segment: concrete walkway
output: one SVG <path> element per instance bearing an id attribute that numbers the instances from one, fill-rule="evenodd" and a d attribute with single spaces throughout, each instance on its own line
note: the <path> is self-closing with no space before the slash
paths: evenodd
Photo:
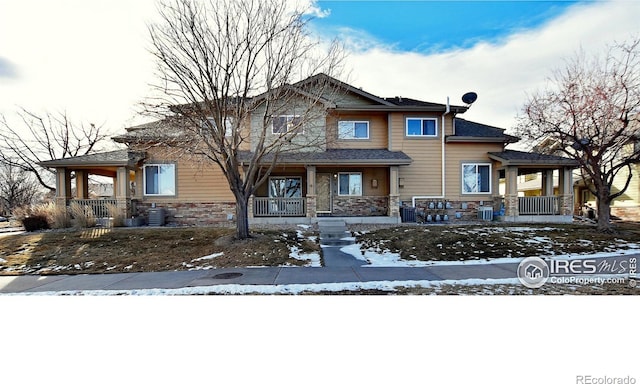
<path id="1" fill-rule="evenodd" d="M 343 252 L 339 249 L 344 246 L 354 244 L 355 240 L 347 230 L 346 224 L 344 220 L 329 218 L 318 219 L 320 243 L 322 248 L 323 261 L 325 267 L 355 267 L 368 264 L 365 261 L 356 259 L 351 255 Z"/>

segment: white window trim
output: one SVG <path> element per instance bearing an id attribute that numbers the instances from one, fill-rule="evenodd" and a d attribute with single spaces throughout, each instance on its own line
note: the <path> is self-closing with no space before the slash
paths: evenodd
<path id="1" fill-rule="evenodd" d="M 438 119 L 436 118 L 418 117 L 406 117 L 405 120 L 405 137 L 412 138 L 422 138 L 426 137 L 429 138 L 438 137 L 439 128 L 438 125 Z M 435 134 L 433 135 L 409 135 L 408 128 L 408 124 L 409 120 L 420 120 L 421 122 L 421 127 L 422 125 L 422 121 L 428 120 L 433 121 L 434 121 L 435 130 Z"/>
<path id="2" fill-rule="evenodd" d="M 341 140 L 368 140 L 370 137 L 370 125 L 369 121 L 357 120 L 341 120 L 339 121 L 338 122 L 338 139 Z M 353 136 L 351 137 L 341 137 L 340 134 L 340 123 L 352 123 L 353 125 Z M 367 128 L 367 136 L 365 137 L 355 137 L 355 124 L 357 123 L 362 123 L 366 124 Z"/>
<path id="3" fill-rule="evenodd" d="M 226 117 L 225 120 L 225 137 L 231 137 L 233 132 L 233 125 L 231 119 L 231 117 Z M 213 117 L 207 117 L 207 121 L 214 127 L 216 127 L 215 121 Z M 201 125 L 206 128 L 207 122 L 203 121 Z"/>
<path id="4" fill-rule="evenodd" d="M 300 118 L 301 116 L 300 115 L 288 114 L 284 114 L 280 115 L 274 115 L 272 118 L 271 124 L 272 130 L 271 128 L 271 133 L 275 135 L 282 135 L 292 131 L 287 128 L 287 132 L 275 132 L 275 120 L 278 118 L 287 118 L 287 124 L 289 121 L 289 117 L 292 120 L 296 118 Z M 301 128 L 298 133 L 304 133 L 304 128 Z"/>
<path id="5" fill-rule="evenodd" d="M 176 163 L 150 163 L 143 166 L 143 195 L 146 196 L 158 197 L 163 196 L 177 196 L 177 182 Z M 173 184 L 174 194 L 148 194 L 146 186 L 147 185 L 146 174 L 146 167 L 153 167 L 166 166 L 169 165 L 173 166 L 174 174 L 174 186 Z"/>
<path id="6" fill-rule="evenodd" d="M 338 175 L 337 186 L 338 192 L 338 196 L 362 196 L 363 190 L 363 184 L 364 186 L 362 174 L 361 172 L 339 172 Z M 340 191 L 340 175 L 345 175 L 345 174 L 350 176 L 351 175 L 359 175 L 360 177 L 360 194 L 341 194 Z"/>
<path id="7" fill-rule="evenodd" d="M 466 163 L 461 163 L 461 192 L 464 195 L 476 195 L 481 194 L 486 195 L 492 193 L 493 174 L 492 173 L 492 164 L 488 163 L 474 162 L 470 162 Z M 477 166 L 489 166 L 489 192 L 465 192 L 464 185 L 464 166 L 472 165 L 476 166 L 476 175 L 477 173 Z"/>

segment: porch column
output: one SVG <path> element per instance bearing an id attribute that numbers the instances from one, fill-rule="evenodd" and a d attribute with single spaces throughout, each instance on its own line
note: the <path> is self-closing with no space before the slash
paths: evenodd
<path id="1" fill-rule="evenodd" d="M 506 186 L 504 203 L 505 205 L 505 216 L 515 217 L 519 216 L 519 207 L 517 187 L 517 182 L 518 168 L 515 166 L 508 166 L 505 170 L 505 182 Z"/>
<path id="2" fill-rule="evenodd" d="M 393 217 L 400 217 L 399 206 L 399 166 L 389 166 L 389 199 L 388 216 Z"/>
<path id="3" fill-rule="evenodd" d="M 75 171 L 76 189 L 76 198 L 81 199 L 89 199 L 88 184 L 88 172 L 84 171 Z"/>
<path id="4" fill-rule="evenodd" d="M 317 216 L 317 198 L 315 182 L 316 180 L 316 166 L 310 165 L 306 167 L 306 179 L 307 183 L 306 204 L 306 217 L 312 218 Z"/>
<path id="5" fill-rule="evenodd" d="M 71 199 L 71 182 L 70 171 L 66 168 L 56 168 L 56 204 L 59 204 L 65 206 L 67 205 L 67 201 Z"/>
<path id="6" fill-rule="evenodd" d="M 134 178 L 135 186 L 134 193 L 132 197 L 133 198 L 140 199 L 140 201 L 143 197 L 144 190 L 143 179 L 143 169 L 141 168 L 137 168 L 135 169 Z"/>
<path id="7" fill-rule="evenodd" d="M 553 190 L 554 192 L 553 181 L 553 170 L 543 170 L 542 173 L 542 186 L 541 191 L 543 196 L 552 196 L 554 195 Z"/>
<path id="8" fill-rule="evenodd" d="M 124 167 L 118 167 L 114 184 L 114 190 L 116 201 L 117 206 L 120 211 L 124 213 L 124 217 L 129 217 L 130 213 L 128 208 L 128 204 L 130 196 L 129 179 L 129 172 L 128 168 Z"/>
<path id="9" fill-rule="evenodd" d="M 247 204 L 247 217 L 249 220 L 250 221 L 255 218 L 254 213 L 254 196 L 253 194 L 249 196 Z"/>
<path id="10" fill-rule="evenodd" d="M 559 174 L 560 213 L 562 215 L 573 215 L 574 208 L 573 203 L 573 191 L 572 168 L 567 167 L 560 169 Z"/>

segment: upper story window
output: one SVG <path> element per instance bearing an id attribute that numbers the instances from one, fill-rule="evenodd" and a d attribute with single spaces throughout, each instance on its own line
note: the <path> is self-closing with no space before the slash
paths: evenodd
<path id="1" fill-rule="evenodd" d="M 434 118 L 406 118 L 406 136 L 411 137 L 433 137 L 437 136 L 437 120 Z"/>
<path id="2" fill-rule="evenodd" d="M 491 164 L 477 164 L 469 163 L 467 164 L 462 164 L 462 191 L 464 194 L 483 193 L 491 193 Z"/>
<path id="3" fill-rule="evenodd" d="M 338 121 L 338 139 L 369 139 L 369 121 Z"/>
<path id="4" fill-rule="evenodd" d="M 175 196 L 176 192 L 175 186 L 176 182 L 175 168 L 175 164 L 148 164 L 144 166 L 143 178 L 144 188 L 144 194 L 147 196 Z"/>
<path id="5" fill-rule="evenodd" d="M 277 116 L 274 116 L 272 122 L 272 134 L 283 134 L 291 131 L 299 127 L 302 121 L 301 117 L 297 115 L 281 115 Z"/>
<path id="6" fill-rule="evenodd" d="M 225 136 L 228 137 L 232 136 L 233 132 L 233 126 L 232 121 L 230 117 L 226 117 L 228 118 L 225 118 Z M 211 127 L 215 129 L 217 127 L 215 121 L 216 120 L 212 117 L 207 117 L 207 122 L 203 121 L 202 124 L 202 128 L 205 129 L 211 128 Z"/>

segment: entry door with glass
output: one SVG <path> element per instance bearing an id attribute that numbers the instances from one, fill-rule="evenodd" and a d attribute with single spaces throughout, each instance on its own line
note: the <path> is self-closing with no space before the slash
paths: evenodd
<path id="1" fill-rule="evenodd" d="M 316 200 L 316 211 L 319 213 L 331 213 L 332 209 L 331 208 L 332 203 L 331 200 L 331 174 L 321 173 L 316 174 L 316 193 L 317 195 Z"/>

